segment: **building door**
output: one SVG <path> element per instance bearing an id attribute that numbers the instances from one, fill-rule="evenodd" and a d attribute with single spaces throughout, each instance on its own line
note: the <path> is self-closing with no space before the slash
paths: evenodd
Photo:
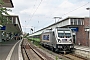
<path id="1" fill-rule="evenodd" d="M 73 42 L 75 45 L 76 41 L 76 35 L 73 35 Z"/>

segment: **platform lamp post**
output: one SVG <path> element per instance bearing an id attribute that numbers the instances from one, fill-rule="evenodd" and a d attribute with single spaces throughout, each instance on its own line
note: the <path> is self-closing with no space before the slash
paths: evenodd
<path id="1" fill-rule="evenodd" d="M 89 9 L 89 49 L 90 47 L 90 8 L 86 8 L 88 11 Z"/>
<path id="2" fill-rule="evenodd" d="M 89 7 L 85 9 L 89 10 L 89 50 L 90 48 L 90 7 Z M 90 59 L 90 50 L 89 52 L 89 56 L 88 56 Z"/>

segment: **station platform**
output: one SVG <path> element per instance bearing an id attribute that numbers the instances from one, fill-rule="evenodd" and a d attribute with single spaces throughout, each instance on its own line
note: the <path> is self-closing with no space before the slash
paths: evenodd
<path id="1" fill-rule="evenodd" d="M 86 58 L 86 60 L 90 60 L 90 47 L 84 46 L 75 45 L 74 47 L 75 49 L 75 54 L 76 54 L 82 57 Z"/>
<path id="2" fill-rule="evenodd" d="M 0 60 L 22 60 L 22 58 L 20 54 L 21 54 L 20 49 L 20 44 L 22 40 L 8 40 L 10 41 L 1 42 L 0 45 Z"/>
<path id="3" fill-rule="evenodd" d="M 84 46 L 75 45 L 74 47 L 75 49 L 85 51 L 90 52 L 90 47 Z"/>

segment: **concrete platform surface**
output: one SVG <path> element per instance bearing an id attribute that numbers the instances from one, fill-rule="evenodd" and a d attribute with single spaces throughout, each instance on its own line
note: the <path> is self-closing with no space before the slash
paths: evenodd
<path id="1" fill-rule="evenodd" d="M 7 41 L 0 43 L 0 60 L 19 60 L 19 52 L 18 54 L 19 49 L 19 45 L 21 40 L 11 40 Z"/>

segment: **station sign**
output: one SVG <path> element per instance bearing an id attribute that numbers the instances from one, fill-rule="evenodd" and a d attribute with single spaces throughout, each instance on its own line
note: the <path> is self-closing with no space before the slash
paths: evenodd
<path id="1" fill-rule="evenodd" d="M 6 30 L 6 26 L 2 26 L 1 28 L 0 26 L 0 30 Z"/>
<path id="2" fill-rule="evenodd" d="M 78 27 L 73 27 L 69 29 L 73 30 L 72 31 L 78 32 Z"/>

